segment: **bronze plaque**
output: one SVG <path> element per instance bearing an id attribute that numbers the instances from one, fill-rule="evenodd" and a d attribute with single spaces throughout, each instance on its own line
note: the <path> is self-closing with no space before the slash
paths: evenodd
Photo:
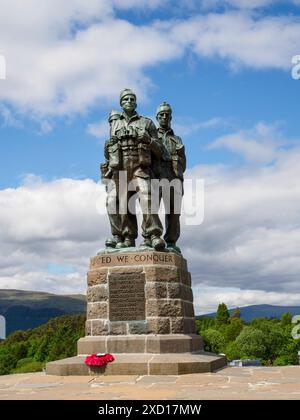
<path id="1" fill-rule="evenodd" d="M 145 320 L 145 274 L 109 274 L 109 317 L 110 321 L 122 321 Z"/>

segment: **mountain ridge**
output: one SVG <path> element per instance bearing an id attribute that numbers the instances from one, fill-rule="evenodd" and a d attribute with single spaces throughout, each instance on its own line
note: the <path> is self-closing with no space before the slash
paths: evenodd
<path id="1" fill-rule="evenodd" d="M 247 322 L 249 322 L 254 318 L 264 317 L 269 318 L 280 318 L 284 313 L 289 312 L 294 316 L 300 314 L 300 306 L 284 306 L 265 304 L 261 304 L 257 305 L 249 305 L 242 307 L 235 307 L 228 310 L 231 315 L 233 311 L 238 308 L 241 312 L 241 318 Z M 196 320 L 203 317 L 214 317 L 216 314 L 216 312 L 206 314 L 196 316 Z"/>
<path id="2" fill-rule="evenodd" d="M 16 330 L 23 330 L 35 328 L 47 322 L 52 318 L 63 315 L 78 314 L 85 313 L 86 309 L 86 296 L 78 294 L 62 295 L 38 291 L 27 291 L 15 289 L 0 289 L 0 314 L 6 318 L 6 336 Z"/>
<path id="3" fill-rule="evenodd" d="M 61 295 L 39 291 L 32 291 L 13 289 L 0 289 L 0 314 L 6 318 L 7 330 L 7 335 L 16 330 L 21 330 L 34 328 L 45 323 L 52 318 L 63 315 L 80 314 L 86 312 L 86 296 L 81 294 L 67 294 Z M 283 313 L 289 312 L 293 315 L 300 315 L 300 306 L 284 306 L 264 304 L 258 305 L 249 305 L 239 308 L 241 312 L 241 318 L 248 322 L 255 318 L 261 317 L 274 318 L 281 318 Z M 217 313 L 214 312 L 196 316 L 196 320 L 203 317 L 214 317 Z M 230 314 L 237 308 L 229 309 Z"/>

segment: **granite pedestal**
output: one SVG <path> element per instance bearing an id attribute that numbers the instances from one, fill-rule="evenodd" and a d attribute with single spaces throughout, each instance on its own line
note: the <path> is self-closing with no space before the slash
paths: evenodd
<path id="1" fill-rule="evenodd" d="M 157 252 L 150 249 L 139 250 L 135 249 L 119 252 L 104 252 L 92 258 L 88 275 L 86 336 L 78 341 L 78 356 L 58 361 L 48 363 L 46 367 L 47 374 L 64 375 L 120 375 L 175 374 L 209 372 L 225 366 L 226 362 L 225 357 L 203 352 L 203 339 L 196 334 L 191 280 L 186 261 L 182 256 L 174 252 Z M 116 361 L 103 367 L 90 368 L 84 364 L 85 356 L 94 353 L 112 353 Z"/>

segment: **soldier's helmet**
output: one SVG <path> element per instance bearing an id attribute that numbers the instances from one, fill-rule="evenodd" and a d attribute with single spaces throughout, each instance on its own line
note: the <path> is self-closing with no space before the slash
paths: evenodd
<path id="1" fill-rule="evenodd" d="M 119 111 L 113 109 L 109 114 L 108 117 L 108 122 L 110 123 L 120 118 L 120 114 L 121 115 Z"/>
<path id="2" fill-rule="evenodd" d="M 170 105 L 166 102 L 163 102 L 163 103 L 159 105 L 156 112 L 156 117 L 159 113 L 164 112 L 169 112 L 167 113 L 172 114 L 172 109 Z"/>
<path id="3" fill-rule="evenodd" d="M 120 104 L 121 106 L 122 99 L 127 95 L 133 95 L 135 98 L 136 100 L 136 95 L 131 89 L 127 88 L 123 89 L 120 93 Z"/>

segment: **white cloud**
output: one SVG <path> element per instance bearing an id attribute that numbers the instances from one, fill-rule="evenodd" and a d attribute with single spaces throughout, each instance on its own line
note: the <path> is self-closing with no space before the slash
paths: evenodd
<path id="1" fill-rule="evenodd" d="M 170 29 L 176 42 L 185 46 L 189 46 L 196 54 L 206 58 L 216 58 L 227 60 L 233 69 L 238 69 L 244 66 L 257 69 L 273 68 L 289 70 L 291 58 L 300 48 L 300 23 L 298 17 L 288 16 L 273 17 L 269 16 L 257 18 L 250 13 L 242 11 L 232 11 L 223 13 L 210 13 L 206 15 L 197 16 L 185 21 L 178 22 Z"/>
<path id="2" fill-rule="evenodd" d="M 88 133 L 100 139 L 107 139 L 109 136 L 109 125 L 107 120 L 103 120 L 97 123 L 92 123 L 88 125 L 87 130 Z"/>
<path id="3" fill-rule="evenodd" d="M 289 16 L 267 17 L 254 15 L 247 11 L 226 11 L 222 13 L 194 14 L 192 18 L 173 20 L 171 13 L 169 19 L 164 21 L 151 20 L 142 26 L 117 18 L 117 10 L 135 8 L 139 10 L 158 10 L 159 6 L 170 7 L 170 2 L 123 1 L 115 0 L 110 2 L 99 0 L 64 2 L 45 0 L 42 5 L 36 0 L 30 0 L 25 3 L 18 0 L 0 0 L 1 13 L 0 24 L 1 53 L 5 56 L 7 64 L 7 78 L 1 85 L 0 100 L 18 111 L 34 117 L 85 112 L 91 108 L 116 104 L 119 91 L 125 86 L 130 86 L 136 90 L 141 100 L 145 100 L 153 84 L 148 72 L 153 66 L 182 57 L 191 50 L 198 55 L 205 58 L 222 58 L 234 68 L 245 66 L 257 69 L 273 68 L 289 69 L 291 58 L 300 48 L 300 23 L 297 17 Z"/>
<path id="4" fill-rule="evenodd" d="M 225 125 L 226 123 L 225 119 L 221 117 L 213 117 L 206 121 L 202 121 L 198 122 L 191 118 L 184 118 L 176 117 L 176 118 L 173 124 L 175 133 L 180 136 L 187 137 L 201 130 L 215 127 Z"/>
<path id="5" fill-rule="evenodd" d="M 242 156 L 249 162 L 268 163 L 279 157 L 283 150 L 283 148 L 291 144 L 282 138 L 278 132 L 278 124 L 271 125 L 261 122 L 260 121 L 252 130 L 243 130 L 239 132 L 222 136 L 209 145 L 209 149 L 226 148 Z"/>
<path id="6" fill-rule="evenodd" d="M 62 179 L 46 183 L 34 176 L 29 176 L 24 180 L 24 185 L 16 189 L 6 189 L 1 191 L 0 218 L 1 218 L 0 233 L 2 240 L 13 241 L 20 243 L 31 243 L 35 241 L 54 240 L 96 240 L 97 236 L 95 226 L 99 226 L 98 216 L 97 212 L 99 203 L 104 202 L 104 186 L 96 184 L 91 180 L 82 180 Z M 105 213 L 104 204 L 101 213 Z"/>
<path id="7" fill-rule="evenodd" d="M 7 127 L 9 126 L 10 127 L 22 128 L 23 125 L 22 124 L 14 115 L 12 111 L 7 107 L 0 103 L 0 128 Z"/>
<path id="8" fill-rule="evenodd" d="M 86 287 L 85 274 L 87 270 L 89 257 L 97 252 L 103 246 L 105 235 L 109 235 L 108 221 L 105 214 L 105 198 L 104 187 L 90 180 L 82 180 L 62 179 L 50 182 L 44 182 L 37 177 L 29 176 L 24 180 L 24 184 L 20 188 L 0 190 L 0 234 L 1 238 L 0 249 L 0 288 L 13 288 L 30 290 L 41 290 L 60 293 L 77 292 L 84 292 Z M 48 268 L 49 264 L 74 267 L 74 271 L 69 273 L 54 272 Z"/>
<path id="9" fill-rule="evenodd" d="M 130 1 L 124 3 L 119 1 L 109 2 L 99 0 L 67 2 L 45 1 L 42 6 L 37 0 L 32 0 L 25 4 L 16 0 L 9 3 L 2 0 L 0 22 L 0 36 L 3 52 L 7 61 L 7 78 L 1 89 L 0 99 L 9 103 L 26 112 L 34 111 L 40 114 L 63 114 L 73 112 L 81 112 L 100 101 L 114 100 L 123 86 L 130 86 L 136 89 L 138 93 L 142 92 L 141 86 L 149 86 L 150 82 L 143 72 L 144 68 L 178 56 L 178 47 L 166 36 L 162 37 L 158 30 L 150 26 L 136 26 L 125 21 L 114 18 L 113 7 L 146 7 L 147 2 Z M 154 7 L 156 2 L 150 2 L 150 6 Z"/>

